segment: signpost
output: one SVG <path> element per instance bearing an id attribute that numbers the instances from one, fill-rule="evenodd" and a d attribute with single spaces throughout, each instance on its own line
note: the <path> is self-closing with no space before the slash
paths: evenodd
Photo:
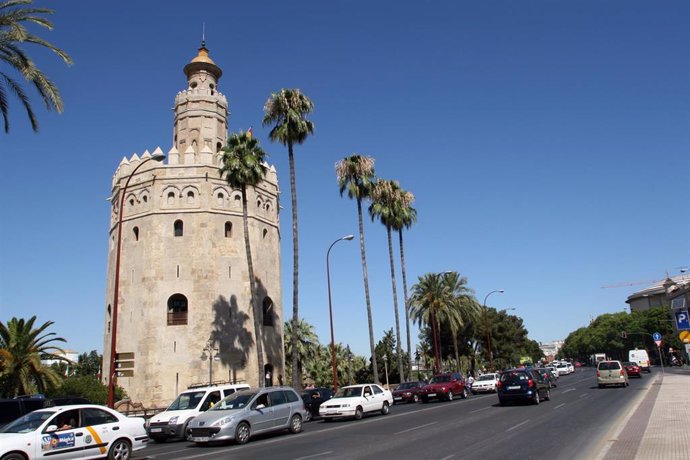
<path id="1" fill-rule="evenodd" d="M 660 348 L 662 341 L 662 337 L 660 333 L 658 332 L 654 332 L 652 335 L 653 338 L 658 348 L 659 346 Z"/>
<path id="2" fill-rule="evenodd" d="M 688 331 L 684 330 L 679 333 L 679 339 L 684 343 L 690 343 L 690 331 Z"/>
<path id="3" fill-rule="evenodd" d="M 688 314 L 688 310 L 680 310 L 673 313 L 675 313 L 677 329 L 680 330 L 690 330 L 690 318 Z"/>

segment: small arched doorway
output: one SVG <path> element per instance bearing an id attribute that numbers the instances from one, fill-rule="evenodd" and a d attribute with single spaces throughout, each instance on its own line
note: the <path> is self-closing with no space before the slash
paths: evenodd
<path id="1" fill-rule="evenodd" d="M 265 380 L 265 386 L 268 387 L 273 386 L 273 381 L 274 367 L 273 365 L 269 363 L 270 364 L 265 364 L 264 368 Z"/>

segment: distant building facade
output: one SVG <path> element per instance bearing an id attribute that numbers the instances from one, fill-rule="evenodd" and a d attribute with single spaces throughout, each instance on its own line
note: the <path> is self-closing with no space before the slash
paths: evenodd
<path id="1" fill-rule="evenodd" d="M 664 306 L 674 309 L 686 308 L 688 304 L 686 301 L 687 293 L 690 287 L 690 275 L 683 274 L 678 276 L 670 277 L 652 284 L 646 288 L 631 294 L 625 302 L 629 304 L 631 311 L 644 311 L 651 308 Z"/>
<path id="2" fill-rule="evenodd" d="M 279 189 L 276 170 L 270 165 L 265 181 L 247 191 L 250 239 L 261 313 L 265 369 L 258 369 L 243 230 L 241 192 L 231 188 L 220 175 L 219 168 L 228 128 L 228 101 L 217 89 L 222 73 L 203 44 L 197 56 L 184 67 L 188 87 L 175 96 L 172 148 L 167 153 L 167 165 L 150 160 L 133 174 L 134 169 L 152 156 L 148 151 L 122 160 L 113 177 L 106 297 L 103 379 L 105 383 L 113 372 L 110 368 L 111 341 L 119 214 L 123 211 L 116 348 L 116 352 L 133 359 L 117 372 L 117 384 L 123 387 L 131 399 L 149 406 L 164 406 L 190 385 L 215 381 L 246 382 L 255 387 L 259 382 L 259 371 L 271 376 L 274 384 L 284 372 L 283 329 L 279 216 Z M 119 209 L 122 190 L 126 187 L 124 209 Z M 158 147 L 152 155 L 163 154 Z"/>
<path id="3" fill-rule="evenodd" d="M 546 360 L 550 362 L 554 360 L 558 354 L 559 351 L 565 342 L 561 340 L 557 340 L 549 343 L 540 343 L 540 348 Z"/>

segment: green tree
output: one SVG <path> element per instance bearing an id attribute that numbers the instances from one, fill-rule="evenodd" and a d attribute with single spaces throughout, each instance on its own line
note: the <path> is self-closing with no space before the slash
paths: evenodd
<path id="1" fill-rule="evenodd" d="M 272 93 L 265 105 L 264 109 L 263 126 L 274 125 L 269 134 L 271 141 L 278 141 L 288 147 L 292 209 L 293 245 L 293 324 L 296 330 L 299 321 L 298 282 L 299 275 L 298 238 L 298 221 L 295 164 L 293 148 L 294 144 L 302 144 L 309 135 L 313 134 L 314 124 L 305 117 L 313 111 L 313 102 L 298 89 L 282 89 L 277 93 Z M 292 379 L 293 387 L 301 391 L 301 375 L 298 371 L 298 362 L 297 347 L 296 341 L 292 346 L 293 354 L 291 355 Z M 297 340 L 294 336 L 293 341 Z"/>
<path id="2" fill-rule="evenodd" d="M 231 135 L 223 151 L 222 164 L 220 171 L 221 176 L 224 175 L 229 185 L 241 189 L 243 217 L 243 230 L 250 285 L 250 300 L 252 309 L 258 365 L 259 387 L 265 387 L 262 325 L 262 310 L 257 301 L 256 279 L 254 271 L 249 234 L 247 188 L 256 186 L 264 180 L 267 170 L 265 160 L 266 154 L 259 145 L 258 141 L 250 133 L 241 132 Z"/>
<path id="3" fill-rule="evenodd" d="M 450 304 L 447 309 L 444 309 L 446 321 L 450 327 L 455 355 L 456 365 L 460 367 L 460 350 L 458 337 L 461 330 L 468 324 L 472 322 L 476 322 L 479 317 L 481 308 L 474 297 L 474 293 L 467 285 L 467 278 L 461 276 L 456 272 L 446 272 L 443 277 L 443 281 L 450 295 Z"/>
<path id="4" fill-rule="evenodd" d="M 293 323 L 289 321 L 284 324 L 284 333 L 285 355 L 290 357 L 293 353 L 293 347 L 295 343 L 297 344 L 298 368 L 297 370 L 300 375 L 305 371 L 309 374 L 312 367 L 312 362 L 319 361 L 319 340 L 313 326 L 303 319 L 298 322 L 297 333 L 293 335 Z M 288 370 L 292 371 L 290 362 L 288 364 Z"/>
<path id="5" fill-rule="evenodd" d="M 357 204 L 358 221 L 360 246 L 368 324 L 369 328 L 369 337 L 372 360 L 372 367 L 375 382 L 379 383 L 378 368 L 375 350 L 373 323 L 366 258 L 362 206 L 362 201 L 369 198 L 375 177 L 374 162 L 373 158 L 356 154 L 354 154 L 337 162 L 335 168 L 341 197 L 347 190 L 348 197 L 355 200 Z"/>
<path id="6" fill-rule="evenodd" d="M 105 405 L 107 402 L 108 390 L 108 386 L 104 384 L 94 375 L 73 375 L 65 378 L 60 385 L 51 390 L 45 394 L 49 397 L 83 397 L 95 404 Z M 119 386 L 115 386 L 115 400 L 119 401 L 127 397 L 123 388 Z"/>
<path id="7" fill-rule="evenodd" d="M 52 30 L 54 25 L 41 15 L 54 13 L 52 9 L 28 7 L 23 5 L 33 5 L 33 0 L 10 0 L 0 3 L 0 60 L 7 66 L 19 74 L 37 90 L 48 110 L 54 109 L 60 114 L 63 110 L 63 103 L 57 87 L 35 64 L 27 54 L 24 48 L 26 44 L 38 45 L 51 51 L 70 66 L 73 62 L 67 53 L 28 31 L 24 24 L 30 23 Z M 38 122 L 27 94 L 17 80 L 4 71 L 0 71 L 0 111 L 4 120 L 4 131 L 9 133 L 9 109 L 8 94 L 13 94 L 19 99 L 26 111 L 33 130 L 38 132 Z"/>
<path id="8" fill-rule="evenodd" d="M 45 332 L 54 322 L 48 321 L 37 328 L 33 328 L 37 316 L 32 316 L 28 321 L 14 317 L 5 324 L 0 321 L 0 379 L 2 386 L 0 393 L 13 397 L 24 394 L 44 393 L 49 389 L 60 384 L 60 375 L 52 368 L 43 364 L 40 360 L 64 360 L 64 350 L 57 346 L 57 342 L 66 342 L 64 338 L 57 337 L 55 332 Z"/>
<path id="9" fill-rule="evenodd" d="M 86 353 L 79 355 L 76 368 L 76 374 L 82 376 L 96 376 L 100 375 L 102 366 L 102 355 L 95 350 L 91 350 L 88 354 Z"/>
<path id="10" fill-rule="evenodd" d="M 397 181 L 387 180 L 378 180 L 374 185 L 371 194 L 372 203 L 369 207 L 369 212 L 372 219 L 378 218 L 385 227 L 387 232 L 388 247 L 394 310 L 397 344 L 398 372 L 403 372 L 403 361 L 401 346 L 401 338 L 397 291 L 393 253 L 392 236 L 392 230 L 398 217 L 399 209 L 401 206 L 401 189 Z M 404 381 L 404 376 L 400 373 L 400 382 Z"/>

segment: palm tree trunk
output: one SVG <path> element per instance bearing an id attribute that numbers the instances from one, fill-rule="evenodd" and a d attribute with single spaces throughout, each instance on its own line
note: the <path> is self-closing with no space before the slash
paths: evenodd
<path id="1" fill-rule="evenodd" d="M 293 331 L 297 331 L 299 326 L 298 287 L 298 226 L 297 199 L 295 169 L 295 165 L 292 140 L 288 140 L 290 179 L 292 207 L 293 246 Z M 297 347 L 297 335 L 293 333 L 292 340 L 292 387 L 298 391 L 302 390 L 302 377 L 299 371 Z"/>
<path id="2" fill-rule="evenodd" d="M 379 378 L 375 348 L 373 324 L 372 313 L 369 288 L 364 236 L 361 199 L 357 199 L 358 218 L 361 254 L 363 273 L 364 284 L 369 331 L 370 346 L 372 363 L 372 369 L 375 383 L 380 383 Z"/>
<path id="3" fill-rule="evenodd" d="M 397 353 L 400 382 L 401 383 L 405 381 L 401 345 L 401 337 L 399 315 L 398 307 L 397 290 L 395 275 L 391 230 L 391 226 L 386 226 L 389 251 L 389 255 L 391 274 L 395 319 L 396 332 L 397 338 L 396 349 Z"/>
<path id="4" fill-rule="evenodd" d="M 454 349 L 455 349 L 456 367 L 457 365 L 456 371 L 460 372 L 460 364 L 459 355 L 458 344 L 457 333 L 452 331 L 451 334 L 452 334 Z"/>
<path id="5" fill-rule="evenodd" d="M 409 309 L 409 302 L 406 279 L 406 271 L 404 251 L 403 238 L 402 230 L 399 230 L 399 239 L 401 263 L 402 278 L 404 294 L 406 330 L 407 350 L 409 362 L 409 380 L 412 381 L 413 379 L 411 344 L 410 332 Z"/>
<path id="6" fill-rule="evenodd" d="M 433 340 L 434 352 L 434 357 L 435 363 L 434 373 L 437 374 L 440 372 L 439 351 L 438 337 L 436 323 L 435 313 L 432 307 L 430 314 L 430 320 L 432 327 Z"/>
<path id="7" fill-rule="evenodd" d="M 260 388 L 265 386 L 264 364 L 261 313 L 259 310 L 256 299 L 256 282 L 253 265 L 249 236 L 246 186 L 242 186 L 242 192 L 243 214 L 243 222 L 244 238 L 247 261 L 250 284 L 250 300 L 252 309 L 258 367 L 258 384 Z"/>

